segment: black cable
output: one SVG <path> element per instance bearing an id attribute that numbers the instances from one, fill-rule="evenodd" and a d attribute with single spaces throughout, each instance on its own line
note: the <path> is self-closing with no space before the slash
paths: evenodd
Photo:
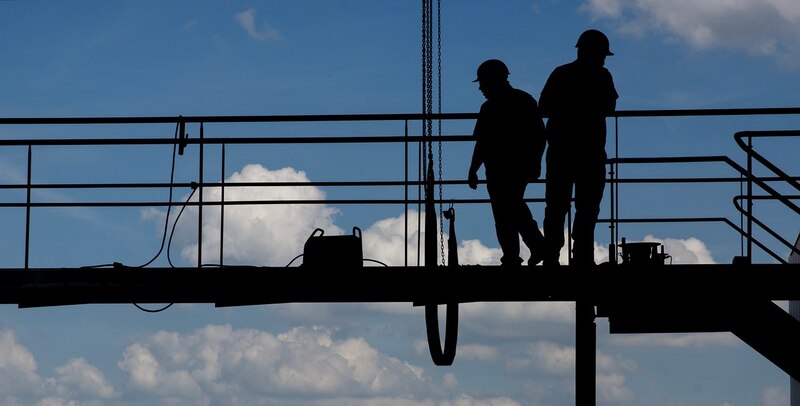
<path id="1" fill-rule="evenodd" d="M 142 265 L 138 266 L 138 268 L 143 268 L 149 265 L 159 257 L 163 251 L 167 233 L 169 226 L 169 221 L 172 205 L 174 182 L 174 177 L 176 162 L 176 158 L 177 142 L 179 138 L 179 133 L 180 123 L 177 123 L 176 126 L 174 138 L 176 142 L 173 146 L 170 175 L 169 197 L 168 199 L 169 203 L 165 219 L 164 230 L 162 236 L 162 240 L 158 251 L 149 261 Z M 135 307 L 142 311 L 150 313 L 156 313 L 164 311 L 171 307 L 175 303 L 170 303 L 158 309 L 148 309 L 143 307 L 136 303 L 132 303 Z M 174 224 L 173 226 L 173 233 L 174 231 Z"/>
<path id="2" fill-rule="evenodd" d="M 383 265 L 383 266 L 388 267 L 388 265 L 380 261 L 372 259 L 364 258 L 363 261 L 367 261 L 377 263 Z"/>
<path id="3" fill-rule="evenodd" d="M 160 256 L 163 250 L 169 224 L 169 219 L 172 206 L 174 178 L 176 159 L 177 142 L 179 135 L 179 131 L 180 123 L 176 124 L 175 135 L 174 137 L 176 141 L 173 145 L 172 159 L 170 175 L 169 198 L 169 204 L 168 206 L 165 220 L 164 231 L 162 235 L 162 240 L 158 251 L 153 258 L 138 268 L 142 268 L 148 266 Z M 173 233 L 174 231 L 174 225 L 173 227 Z"/>
<path id="4" fill-rule="evenodd" d="M 143 307 L 136 303 L 133 303 L 134 306 L 140 310 L 150 313 L 156 313 L 161 312 L 171 307 L 175 303 L 170 303 L 158 309 L 148 309 Z"/>
<path id="5" fill-rule="evenodd" d="M 173 224 L 172 230 L 170 234 L 169 240 L 167 244 L 167 258 L 169 265 L 173 268 L 175 268 L 171 260 L 170 250 L 172 241 L 177 224 L 181 216 L 197 189 L 197 187 L 193 181 L 192 183 L 192 191 L 184 203 Z M 199 246 L 198 249 L 202 249 Z"/>
<path id="6" fill-rule="evenodd" d="M 290 261 L 286 266 L 286 267 L 290 267 L 291 264 L 296 260 L 304 255 L 305 254 L 299 254 Z"/>

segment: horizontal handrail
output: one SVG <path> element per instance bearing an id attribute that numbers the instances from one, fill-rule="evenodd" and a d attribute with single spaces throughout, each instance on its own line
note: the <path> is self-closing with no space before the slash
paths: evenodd
<path id="1" fill-rule="evenodd" d="M 237 123 L 278 122 L 326 122 L 349 121 L 382 121 L 455 120 L 473 119 L 477 118 L 477 113 L 436 113 L 432 114 L 412 113 L 380 114 L 346 114 L 314 115 L 239 115 L 221 116 L 217 115 L 205 116 L 161 116 L 139 117 L 94 117 L 4 118 L 0 117 L 0 125 L 9 124 L 147 124 L 184 122 L 185 123 Z M 715 109 L 671 109 L 649 110 L 618 110 L 608 117 L 668 117 L 691 116 L 730 116 L 753 115 L 783 115 L 800 114 L 800 107 L 780 107 L 778 108 L 737 108 Z"/>
<path id="2" fill-rule="evenodd" d="M 98 139 L 87 138 L 77 139 L 41 139 L 19 140 L 0 140 L 0 146 L 89 146 L 134 145 L 167 145 L 180 144 L 197 145 L 201 144 L 206 145 L 259 144 L 314 144 L 357 143 L 361 144 L 374 143 L 416 143 L 428 141 L 428 137 L 418 136 L 352 136 L 348 137 L 328 136 L 298 136 L 296 137 L 239 137 L 223 138 L 217 137 L 191 138 L 179 140 L 172 137 L 166 138 L 140 138 Z M 449 142 L 458 141 L 473 141 L 472 136 L 462 135 L 443 135 L 442 139 Z"/>
<path id="3" fill-rule="evenodd" d="M 436 114 L 402 113 L 397 114 L 274 115 L 212 116 L 102 117 L 0 118 L 0 125 L 35 125 L 154 124 L 221 123 L 269 123 L 406 121 L 406 135 L 323 136 L 317 135 L 290 136 L 210 137 L 201 137 L 187 138 L 170 137 L 162 138 L 48 138 L 8 139 L 0 140 L 0 147 L 7 146 L 28 147 L 29 155 L 31 147 L 66 146 L 200 145 L 200 161 L 202 162 L 202 145 L 221 145 L 225 145 L 265 144 L 406 143 L 423 143 L 432 141 L 455 142 L 475 141 L 471 135 L 459 135 L 421 136 L 408 134 L 408 122 L 424 120 L 475 120 L 478 113 L 442 113 Z M 29 174 L 27 183 L 7 183 L 0 185 L 0 190 L 27 190 L 27 201 L 0 203 L 0 207 L 94 207 L 144 207 L 207 206 L 267 205 L 284 204 L 423 204 L 423 199 L 400 199 L 270 200 L 204 201 L 200 195 L 198 201 L 143 201 L 137 202 L 109 201 L 71 202 L 31 201 L 30 191 L 44 189 L 97 189 L 128 188 L 133 189 L 156 188 L 214 188 L 310 186 L 407 187 L 425 185 L 423 180 L 394 181 L 390 180 L 291 182 L 208 182 L 203 180 L 201 163 L 199 182 L 62 183 L 32 183 Z M 608 159 L 609 164 L 711 163 L 721 162 L 732 168 L 741 177 L 688 177 L 632 178 L 608 180 L 609 183 L 725 183 L 752 181 L 768 193 L 769 197 L 749 196 L 751 200 L 768 199 L 779 200 L 800 215 L 800 207 L 792 201 L 793 197 L 782 195 L 769 185 L 774 182 L 788 182 L 800 191 L 800 177 L 789 175 L 770 165 L 768 161 L 753 150 L 742 147 L 750 156 L 761 161 L 777 175 L 768 177 L 754 177 L 750 171 L 726 156 L 670 157 L 633 157 Z M 800 107 L 778 108 L 635 110 L 622 110 L 614 112 L 610 117 L 623 118 L 768 115 L 800 115 Z M 724 217 L 713 218 L 635 219 L 620 219 L 613 215 L 609 222 L 623 223 L 636 221 L 667 222 L 721 221 L 729 225 L 741 235 L 745 235 L 772 256 L 785 263 L 763 244 L 754 240 L 751 234 Z M 791 136 L 800 135 L 800 131 L 786 130 L 769 132 L 749 131 L 736 133 L 735 140 L 742 146 L 742 137 Z M 434 204 L 486 204 L 489 199 L 437 199 Z M 454 179 L 445 180 L 433 180 L 433 185 L 465 185 L 467 180 Z M 540 199 L 525 199 L 529 202 L 544 202 Z M 740 212 L 739 199 L 734 204 Z M 543 179 L 532 183 L 544 183 Z"/>

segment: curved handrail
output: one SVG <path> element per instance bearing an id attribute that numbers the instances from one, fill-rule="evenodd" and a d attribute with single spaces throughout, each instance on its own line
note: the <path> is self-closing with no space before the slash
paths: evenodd
<path id="1" fill-rule="evenodd" d="M 768 193 L 774 200 L 778 200 L 798 214 L 800 214 L 800 207 L 792 202 L 789 198 L 774 189 L 760 177 L 752 176 L 748 170 L 727 156 L 697 156 L 693 157 L 646 157 L 624 158 L 613 158 L 608 160 L 609 163 L 687 163 L 720 162 L 726 164 L 741 175 L 759 186 Z M 766 225 L 738 205 L 738 198 L 743 196 L 736 196 L 733 201 L 735 208 L 746 217 L 754 222 L 774 237 L 795 251 L 795 248 Z M 760 162 L 764 161 L 770 166 L 774 168 L 773 172 L 778 176 L 779 180 L 787 181 L 800 190 L 800 185 L 789 175 L 785 173 L 750 148 L 753 154 L 757 155 Z M 787 262 L 754 238 L 751 233 L 738 227 L 735 227 L 740 234 L 746 237 L 768 254 L 782 263 Z M 761 132 L 771 134 L 768 136 L 791 135 L 800 135 L 800 131 L 782 131 L 780 132 Z M 735 135 L 737 144 L 742 146 L 741 137 L 753 132 L 740 132 Z M 743 148 L 747 151 L 748 147 L 744 144 Z"/>
<path id="2" fill-rule="evenodd" d="M 796 248 L 793 244 L 781 236 L 764 223 L 754 216 L 751 216 L 752 221 L 777 240 L 789 249 L 789 250 L 800 254 L 800 249 Z M 736 209 L 742 214 L 746 216 L 748 215 L 747 210 L 741 205 L 741 201 L 749 199 L 747 195 L 738 195 L 733 198 L 733 203 Z M 789 263 L 785 260 L 772 251 L 767 249 L 760 245 L 759 246 L 772 256 L 782 263 Z M 772 200 L 777 200 L 773 198 Z"/>
<path id="3" fill-rule="evenodd" d="M 734 139 L 738 146 L 748 154 L 757 160 L 788 184 L 800 191 L 800 184 L 787 174 L 760 154 L 754 150 L 752 146 L 744 143 L 743 138 L 746 137 L 750 138 L 759 137 L 777 137 L 800 136 L 800 130 L 778 130 L 774 131 L 741 131 L 734 134 Z"/>
<path id="4" fill-rule="evenodd" d="M 723 217 L 684 217 L 682 218 L 634 218 L 620 219 L 618 218 L 613 220 L 607 219 L 600 219 L 599 222 L 609 222 L 614 221 L 618 223 L 671 223 L 710 222 L 721 222 L 727 225 L 742 236 L 746 236 L 747 232 L 743 229 L 727 218 Z M 782 262 L 782 259 L 764 244 L 755 238 L 753 236 L 752 240 L 755 245 L 762 249 L 767 253 Z"/>
<path id="5" fill-rule="evenodd" d="M 737 145 L 747 154 L 748 162 L 748 170 L 744 175 L 748 182 L 748 196 L 738 196 L 734 198 L 734 205 L 748 220 L 748 236 L 752 242 L 752 223 L 756 224 L 794 252 L 798 252 L 795 247 L 754 216 L 751 210 L 753 197 L 751 183 L 755 183 L 767 192 L 773 200 L 777 200 L 800 215 L 800 208 L 785 196 L 770 188 L 760 178 L 753 175 L 752 170 L 752 159 L 756 160 L 779 177 L 780 180 L 800 191 L 800 183 L 776 166 L 762 155 L 755 151 L 752 145 L 752 139 L 758 137 L 795 137 L 800 136 L 800 130 L 771 130 L 767 131 L 742 131 L 734 133 L 734 139 Z M 740 198 L 746 198 L 748 202 L 748 210 L 743 209 L 739 204 Z M 744 137 L 748 138 L 748 143 L 743 142 Z M 787 263 L 782 258 L 778 260 L 782 263 Z"/>

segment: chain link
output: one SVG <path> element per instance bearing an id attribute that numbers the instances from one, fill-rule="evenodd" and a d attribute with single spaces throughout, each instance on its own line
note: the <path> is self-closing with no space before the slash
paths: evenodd
<path id="1" fill-rule="evenodd" d="M 438 165 L 439 187 L 439 234 L 441 257 L 441 262 L 444 267 L 445 263 L 444 225 L 444 212 L 442 203 L 443 199 L 443 186 L 442 181 L 443 177 L 442 156 L 442 121 L 440 117 L 438 120 Z M 442 106 L 441 55 L 441 0 L 437 0 L 437 89 L 438 93 L 437 97 L 438 107 L 438 113 L 442 114 Z"/>
<path id="2" fill-rule="evenodd" d="M 422 0 L 422 88 L 423 113 L 425 117 L 422 124 L 422 132 L 423 140 L 422 147 L 423 177 L 425 183 L 434 181 L 432 172 L 433 158 L 433 121 L 431 117 L 433 113 L 433 87 L 434 83 L 433 72 L 433 0 Z M 441 263 L 445 266 L 444 222 L 442 201 L 443 197 L 443 186 L 441 182 L 443 177 L 442 160 L 442 126 L 441 119 L 438 119 L 438 176 L 440 181 L 438 186 L 439 202 L 439 242 Z M 436 34 L 437 40 L 437 76 L 436 80 L 437 90 L 438 113 L 441 115 L 441 1 L 437 0 L 436 20 L 437 30 Z M 425 196 L 426 200 L 433 197 L 428 195 L 429 190 L 425 187 Z M 432 173 L 427 173 L 430 168 Z"/>

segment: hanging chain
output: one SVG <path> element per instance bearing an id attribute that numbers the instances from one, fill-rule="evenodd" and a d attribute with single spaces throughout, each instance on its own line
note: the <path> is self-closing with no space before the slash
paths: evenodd
<path id="1" fill-rule="evenodd" d="M 441 255 L 441 260 L 443 267 L 445 264 L 444 223 L 444 212 L 442 203 L 443 199 L 442 150 L 442 121 L 440 117 L 438 120 L 438 165 L 439 187 L 439 235 Z M 442 110 L 442 93 L 441 70 L 441 0 L 437 0 L 437 88 L 438 94 L 437 98 L 438 106 L 438 112 L 441 116 Z"/>
<path id="2" fill-rule="evenodd" d="M 429 8 L 428 6 L 429 0 L 422 0 L 422 22 L 421 26 L 422 30 L 422 40 L 421 49 L 422 53 L 421 57 L 422 77 L 422 111 L 423 115 L 427 113 L 428 104 L 427 99 L 429 85 L 427 81 L 427 75 L 428 67 L 427 63 L 428 59 L 428 37 L 429 15 Z M 424 141 L 427 130 L 424 119 L 423 118 L 422 129 L 423 142 L 422 145 L 422 177 L 424 181 L 426 177 L 427 144 Z"/>
<path id="3" fill-rule="evenodd" d="M 422 125 L 423 147 L 422 151 L 423 171 L 423 177 L 425 181 L 425 199 L 427 200 L 434 197 L 429 195 L 428 182 L 433 182 L 432 175 L 428 173 L 433 161 L 431 136 L 432 138 L 432 121 L 430 117 L 433 107 L 432 44 L 432 0 L 423 0 L 422 55 L 423 79 L 423 112 L 424 116 Z M 427 233 L 433 230 L 426 230 Z"/>
<path id="4" fill-rule="evenodd" d="M 433 0 L 422 0 L 422 73 L 423 113 L 424 117 L 422 125 L 422 167 L 425 183 L 434 181 L 433 168 L 433 121 L 432 117 L 433 111 L 433 36 Z M 439 183 L 438 187 L 439 195 L 439 242 L 441 263 L 445 266 L 444 220 L 442 203 L 443 199 L 443 187 L 442 180 L 443 176 L 442 155 L 442 125 L 441 118 L 438 118 L 438 171 Z M 437 76 L 436 80 L 437 90 L 438 113 L 442 114 L 441 86 L 441 1 L 437 0 L 436 20 L 437 30 L 436 34 L 437 40 Z M 425 187 L 425 199 L 433 198 Z"/>

